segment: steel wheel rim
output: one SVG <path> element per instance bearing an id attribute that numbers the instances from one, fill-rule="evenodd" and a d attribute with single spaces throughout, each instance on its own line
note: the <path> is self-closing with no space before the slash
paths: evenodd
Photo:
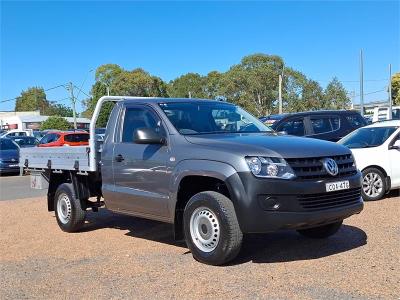
<path id="1" fill-rule="evenodd" d="M 375 198 L 376 197 L 380 195 L 383 189 L 383 181 L 380 175 L 376 173 L 372 172 L 370 172 L 365 175 L 363 179 L 362 187 L 364 192 L 367 196 Z"/>
<path id="2" fill-rule="evenodd" d="M 209 209 L 205 207 L 200 207 L 195 209 L 191 216 L 190 221 L 190 232 L 193 243 L 195 244 L 197 248 L 204 252 L 211 252 L 217 248 L 220 237 L 220 226 L 217 218 L 215 214 Z"/>
<path id="3" fill-rule="evenodd" d="M 68 196 L 64 193 L 62 193 L 61 195 L 60 193 L 57 203 L 57 211 L 58 217 L 61 223 L 66 224 L 68 223 L 71 217 L 71 210 L 72 212 L 71 202 Z"/>

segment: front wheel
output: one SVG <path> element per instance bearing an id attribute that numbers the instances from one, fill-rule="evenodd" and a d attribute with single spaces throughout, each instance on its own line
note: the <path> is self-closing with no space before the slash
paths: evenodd
<path id="1" fill-rule="evenodd" d="M 211 191 L 207 191 L 196 194 L 192 197 L 187 204 L 184 211 L 184 232 L 187 245 L 195 259 L 203 263 L 214 265 L 221 265 L 235 258 L 239 252 L 241 247 L 243 235 L 240 229 L 232 202 L 225 196 L 219 193 Z"/>
<path id="2" fill-rule="evenodd" d="M 337 232 L 340 228 L 343 222 L 344 221 L 340 221 L 338 222 L 337 222 L 321 226 L 307 229 L 298 230 L 299 233 L 304 236 L 311 238 L 320 239 L 327 238 L 331 236 Z"/>
<path id="3" fill-rule="evenodd" d="M 363 178 L 362 181 L 362 191 L 361 189 L 362 196 L 365 201 L 373 201 L 381 199 L 384 195 L 386 191 L 386 187 L 385 178 L 384 174 L 379 170 L 375 168 L 366 168 L 362 173 Z"/>
<path id="4" fill-rule="evenodd" d="M 74 232 L 78 231 L 83 227 L 85 220 L 86 214 L 84 210 L 82 210 L 80 202 L 74 195 L 73 185 L 69 183 L 62 183 L 57 189 L 55 195 L 55 213 L 58 225 L 63 231 L 68 232 Z"/>

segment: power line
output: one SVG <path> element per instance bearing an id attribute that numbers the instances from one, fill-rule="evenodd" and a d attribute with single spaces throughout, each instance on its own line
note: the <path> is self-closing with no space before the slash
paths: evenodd
<path id="1" fill-rule="evenodd" d="M 65 85 L 61 84 L 59 84 L 59 85 L 45 89 L 44 90 L 45 92 L 48 91 L 61 87 L 65 87 Z M 15 100 L 17 100 L 17 98 L 21 97 L 19 96 L 16 97 L 0 101 L 0 103 L 3 103 Z"/>

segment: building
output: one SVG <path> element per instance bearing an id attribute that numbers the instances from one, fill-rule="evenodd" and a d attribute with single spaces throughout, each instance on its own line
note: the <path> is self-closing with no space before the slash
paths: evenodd
<path id="1" fill-rule="evenodd" d="M 382 100 L 380 101 L 375 101 L 364 103 L 364 113 L 367 114 L 373 114 L 375 107 L 388 107 L 389 105 L 388 101 Z M 359 110 L 360 110 L 361 107 L 359 103 L 357 104 L 352 105 L 352 109 Z"/>
<path id="2" fill-rule="evenodd" d="M 0 129 L 7 129 L 5 130 L 14 129 L 19 129 L 23 130 L 28 129 L 40 129 L 41 123 L 45 121 L 50 116 L 42 116 L 39 111 L 31 111 L 29 112 L 0 112 Z M 77 126 L 78 129 L 89 129 L 90 119 L 84 118 L 76 118 Z M 73 128 L 74 118 L 70 117 L 65 117 L 66 120 L 71 124 L 71 128 Z"/>

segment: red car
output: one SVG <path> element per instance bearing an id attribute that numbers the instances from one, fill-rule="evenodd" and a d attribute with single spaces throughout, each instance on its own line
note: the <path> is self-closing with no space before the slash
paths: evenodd
<path id="1" fill-rule="evenodd" d="M 89 144 L 88 142 L 90 137 L 89 133 L 83 132 L 50 132 L 44 136 L 39 142 L 38 147 L 46 147 L 67 146 L 84 146 Z"/>

